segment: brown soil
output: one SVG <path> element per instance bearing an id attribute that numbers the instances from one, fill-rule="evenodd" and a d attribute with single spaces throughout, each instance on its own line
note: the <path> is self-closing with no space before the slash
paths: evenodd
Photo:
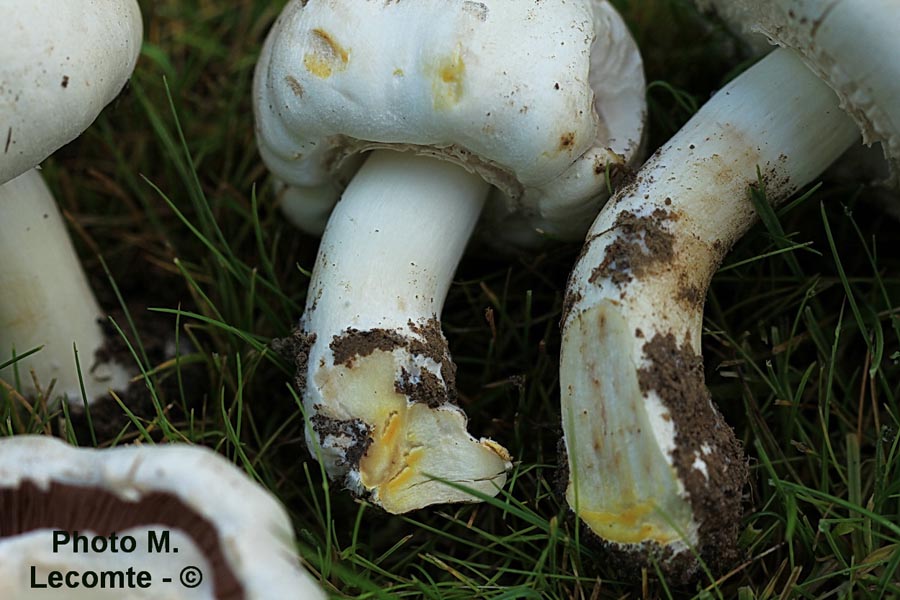
<path id="1" fill-rule="evenodd" d="M 326 437 L 346 438 L 344 457 L 337 463 L 342 466 L 347 466 L 351 470 L 358 470 L 360 461 L 365 455 L 369 447 L 373 443 L 373 439 L 370 435 L 371 428 L 359 419 L 340 420 L 318 413 L 311 417 L 310 421 L 313 429 L 319 436 L 320 445 L 324 444 Z"/>
<path id="2" fill-rule="evenodd" d="M 407 342 L 404 337 L 393 331 L 382 329 L 374 329 L 366 331 L 350 328 L 342 334 L 334 337 L 330 345 L 334 359 L 334 365 L 352 366 L 355 357 L 367 357 L 377 350 L 390 351 L 396 348 L 406 346 Z"/>
<path id="3" fill-rule="evenodd" d="M 413 332 L 423 338 L 424 342 L 414 339 L 409 340 L 409 351 L 414 355 L 420 355 L 430 358 L 441 365 L 441 375 L 444 381 L 448 396 L 447 400 L 454 402 L 456 397 L 456 365 L 452 360 L 447 342 L 442 332 L 440 322 L 437 318 L 433 317 L 424 324 L 420 326 L 411 321 L 407 324 Z"/>
<path id="4" fill-rule="evenodd" d="M 356 358 L 370 355 L 377 350 L 388 351 L 398 348 L 405 348 L 412 356 L 421 356 L 432 359 L 440 366 L 443 385 L 436 376 L 423 370 L 420 383 L 412 384 L 408 373 L 394 384 L 397 391 L 408 395 L 412 401 L 425 403 L 432 407 L 456 400 L 456 388 L 455 381 L 456 367 L 451 358 L 448 346 L 440 327 L 440 321 L 435 316 L 421 325 L 409 320 L 408 325 L 416 337 L 402 335 L 394 331 L 383 329 L 375 329 L 364 331 L 349 329 L 342 334 L 334 337 L 330 345 L 334 358 L 334 365 L 352 366 Z M 302 383 L 305 387 L 305 376 Z"/>
<path id="5" fill-rule="evenodd" d="M 307 333 L 298 327 L 294 329 L 289 337 L 273 339 L 271 343 L 272 350 L 295 364 L 295 385 L 301 399 L 305 393 L 307 383 L 309 352 L 316 339 L 316 335 Z"/>
<path id="6" fill-rule="evenodd" d="M 673 219 L 672 214 L 658 207 L 650 216 L 639 217 L 630 211 L 624 211 L 619 214 L 614 224 L 614 229 L 618 230 L 618 237 L 607 247 L 603 261 L 593 271 L 588 281 L 595 284 L 604 279 L 610 279 L 616 286 L 621 287 L 631 281 L 635 277 L 641 277 L 658 264 L 672 261 L 674 257 L 674 235 L 664 227 L 664 222 Z"/>
<path id="7" fill-rule="evenodd" d="M 657 334 L 642 347 L 650 366 L 638 370 L 639 383 L 643 394 L 655 390 L 668 410 L 675 425 L 676 449 L 673 454 L 674 464 L 687 491 L 694 516 L 699 525 L 698 551 L 701 557 L 716 573 L 733 565 L 741 555 L 736 544 L 740 529 L 742 491 L 750 475 L 741 445 L 715 406 L 705 385 L 702 358 L 694 352 L 689 342 L 679 347 L 673 334 Z M 709 479 L 692 465 L 698 456 L 705 462 Z M 702 452 L 703 445 L 712 449 L 709 453 Z"/>
<path id="8" fill-rule="evenodd" d="M 606 572 L 610 571 L 618 578 L 624 581 L 639 581 L 642 575 L 642 569 L 647 568 L 651 574 L 655 575 L 655 568 L 658 567 L 666 583 L 673 586 L 684 586 L 692 582 L 699 574 L 698 565 L 693 555 L 689 553 L 674 554 L 670 547 L 662 547 L 649 541 L 638 545 L 622 545 L 599 537 L 584 522 L 579 520 L 579 526 L 583 539 L 592 541 L 594 545 L 603 550 L 597 569 Z"/>
<path id="9" fill-rule="evenodd" d="M 680 288 L 676 299 L 689 309 L 702 309 L 705 299 L 705 292 L 700 288 L 696 286 L 688 284 L 684 284 Z"/>
<path id="10" fill-rule="evenodd" d="M 207 559 L 212 569 L 212 582 L 215 597 L 224 600 L 241 600 L 246 597 L 245 590 L 226 559 L 216 526 L 177 497 L 169 493 L 159 492 L 144 493 L 138 501 L 124 500 L 111 492 L 100 488 L 53 482 L 45 489 L 28 480 L 24 480 L 16 487 L 0 487 L 0 539 L 43 529 L 89 532 L 103 537 L 135 527 L 148 526 L 179 530 L 190 536 Z"/>
<path id="11" fill-rule="evenodd" d="M 566 491 L 568 487 L 571 471 L 568 461 L 568 454 L 564 436 L 561 431 L 557 444 L 557 459 L 558 463 L 553 482 L 553 488 L 559 502 L 563 505 L 567 505 L 566 495 Z"/>
<path id="12" fill-rule="evenodd" d="M 80 444 L 91 443 L 90 426 L 92 426 L 98 443 L 115 439 L 126 426 L 133 427 L 132 421 L 111 395 L 104 395 L 90 405 L 90 425 L 82 403 L 69 404 L 69 411 L 74 432 Z M 149 370 L 172 358 L 167 351 L 174 343 L 174 324 L 170 317 L 129 309 L 149 361 Z M 126 366 L 137 376 L 140 372 L 126 342 L 108 319 L 99 319 L 105 338 L 105 345 L 95 353 L 94 363 L 114 361 Z M 118 397 L 138 419 L 146 422 L 158 417 L 152 394 L 143 378 L 130 384 Z M 179 420 L 181 411 L 180 392 L 176 371 L 172 368 L 153 376 L 153 386 L 163 410 L 170 406 L 167 416 L 170 420 Z M 181 365 L 182 379 L 187 405 L 201 405 L 199 391 L 202 381 L 202 367 L 198 365 Z M 123 310 L 112 311 L 112 317 L 125 334 L 138 356 L 142 356 Z M 88 366 L 82 361 L 82 369 Z"/>
<path id="13" fill-rule="evenodd" d="M 429 408 L 436 408 L 448 402 L 448 390 L 436 375 L 424 369 L 420 370 L 419 381 L 414 383 L 410 374 L 406 369 L 402 369 L 400 379 L 395 382 L 395 390 L 399 393 L 405 395 L 413 402 L 426 404 Z"/>

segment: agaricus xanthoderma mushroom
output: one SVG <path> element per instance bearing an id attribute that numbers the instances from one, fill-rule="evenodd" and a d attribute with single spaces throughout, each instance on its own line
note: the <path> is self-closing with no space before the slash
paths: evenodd
<path id="1" fill-rule="evenodd" d="M 671 575 L 682 580 L 697 572 L 701 561 L 716 570 L 737 558 L 736 542 L 741 526 L 741 496 L 749 472 L 741 446 L 710 400 L 700 355 L 703 306 L 709 281 L 726 252 L 757 218 L 747 189 L 758 182 L 758 168 L 769 200 L 777 203 L 817 177 L 863 133 L 866 141 L 881 141 L 889 156 L 897 157 L 900 123 L 900 64 L 895 46 L 900 33 L 900 11 L 871 12 L 885 1 L 832 2 L 756 0 L 742 4 L 741 19 L 752 19 L 774 40 L 793 49 L 778 49 L 724 87 L 642 167 L 633 183 L 619 191 L 602 210 L 587 237 L 585 248 L 570 278 L 564 315 L 561 366 L 562 412 L 569 471 L 566 495 L 570 506 L 595 534 L 625 555 L 632 566 L 657 562 Z"/>
<path id="2" fill-rule="evenodd" d="M 303 569 L 297 556 L 291 522 L 283 507 L 274 497 L 221 456 L 205 448 L 179 444 L 152 446 L 124 446 L 106 450 L 78 449 L 50 437 L 16 436 L 0 439 L 0 596 L 5 600 L 43 598 L 90 599 L 113 598 L 251 600 L 285 599 L 312 600 L 327 597 L 310 574 Z"/>
<path id="3" fill-rule="evenodd" d="M 141 15 L 136 0 L 0 0 L 0 23 L 4 23 L 0 46 L 0 257 L 0 366 L 37 347 L 43 349 L 0 371 L 0 378 L 16 386 L 15 368 L 18 372 L 19 391 L 30 397 L 45 393 L 55 379 L 54 395 L 80 402 L 82 397 L 73 346 L 77 347 L 88 403 L 106 394 L 109 389 L 122 390 L 128 386 L 129 374 L 123 366 L 96 355 L 106 343 L 99 319 L 103 315 L 92 293 L 53 197 L 35 167 L 55 150 L 77 137 L 121 90 L 135 66 L 142 39 Z M 32 370 L 43 389 L 35 389 Z"/>
<path id="4" fill-rule="evenodd" d="M 353 177 L 329 219 L 317 259 L 300 328 L 297 378 L 311 427 L 306 443 L 323 460 L 328 474 L 390 512 L 399 513 L 436 503 L 478 500 L 454 483 L 493 496 L 503 484 L 511 460 L 506 450 L 492 440 L 472 438 L 466 431 L 466 415 L 455 403 L 455 369 L 438 321 L 453 273 L 486 202 L 499 239 L 533 241 L 539 230 L 558 239 L 581 235 L 603 199 L 608 170 L 631 161 L 640 145 L 645 108 L 641 56 L 620 18 L 606 1 L 482 2 L 320 2 L 290 1 L 267 39 L 256 73 L 255 105 L 260 153 L 277 177 L 313 203 L 308 217 L 321 220 L 338 198 L 344 177 Z M 360 152 L 372 151 L 362 167 L 353 173 Z"/>

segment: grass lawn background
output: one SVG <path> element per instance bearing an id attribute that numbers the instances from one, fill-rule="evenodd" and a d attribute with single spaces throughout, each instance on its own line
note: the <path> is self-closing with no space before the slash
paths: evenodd
<path id="1" fill-rule="evenodd" d="M 294 519 L 302 554 L 334 597 L 483 598 L 888 598 L 900 595 L 898 412 L 900 340 L 900 237 L 897 224 L 876 205 L 877 190 L 833 169 L 820 187 L 764 217 L 725 259 L 708 295 L 703 346 L 709 388 L 752 460 L 742 539 L 748 557 L 731 572 L 684 589 L 667 586 L 650 569 L 643 579 L 623 580 L 605 567 L 604 556 L 583 539 L 556 491 L 557 444 L 561 434 L 558 383 L 559 319 L 566 278 L 580 248 L 577 244 L 552 248 L 535 255 L 501 258 L 475 250 L 462 261 L 443 314 L 444 330 L 459 368 L 458 382 L 471 433 L 491 436 L 511 450 L 517 462 L 508 486 L 491 504 L 439 507 L 393 517 L 328 486 L 304 445 L 302 417 L 289 385 L 293 367 L 267 347 L 271 339 L 287 336 L 301 313 L 318 242 L 285 224 L 254 142 L 250 89 L 254 65 L 265 34 L 285 3 L 281 1 L 145 0 L 145 45 L 132 82 L 83 136 L 48 159 L 44 167 L 104 308 L 119 308 L 119 295 L 139 324 L 153 310 L 171 332 L 194 347 L 177 361 L 144 365 L 158 394 L 158 409 L 97 442 L 101 446 L 127 442 L 188 441 L 212 447 L 238 464 L 283 501 Z M 745 67 L 733 38 L 720 26 L 702 21 L 689 3 L 675 0 L 619 0 L 620 7 L 644 53 L 650 113 L 650 152 L 670 137 L 711 93 Z M 0 435 L 40 432 L 73 435 L 64 414 L 36 403 L 33 413 L 0 399 Z"/>

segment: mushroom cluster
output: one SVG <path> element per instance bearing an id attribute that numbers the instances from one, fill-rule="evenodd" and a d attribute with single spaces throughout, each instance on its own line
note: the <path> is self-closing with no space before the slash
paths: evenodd
<path id="1" fill-rule="evenodd" d="M 310 425 L 307 442 L 312 455 L 321 456 L 328 474 L 391 513 L 400 513 L 435 503 L 476 501 L 470 490 L 493 496 L 504 483 L 511 456 L 497 442 L 472 437 L 466 430 L 466 415 L 456 403 L 455 370 L 439 320 L 453 273 L 483 211 L 485 232 L 499 245 L 533 245 L 546 238 L 578 240 L 605 197 L 608 170 L 634 162 L 641 144 L 645 109 L 642 64 L 637 48 L 618 14 L 606 1 L 482 2 L 293 2 L 288 4 L 269 35 L 256 70 L 254 104 L 261 157 L 290 193 L 291 214 L 309 231 L 324 232 L 297 338 L 297 381 Z"/>
<path id="2" fill-rule="evenodd" d="M 710 279 L 726 253 L 757 218 L 747 189 L 762 184 L 768 201 L 778 203 L 819 175 L 863 134 L 866 143 L 881 142 L 887 156 L 897 160 L 900 136 L 900 62 L 891 48 L 900 32 L 900 10 L 878 10 L 890 3 L 868 0 L 851 3 L 783 0 L 720 1 L 729 18 L 763 34 L 781 46 L 719 91 L 677 134 L 648 160 L 631 184 L 614 195 L 595 221 L 568 284 L 560 373 L 562 413 L 569 472 L 566 496 L 570 506 L 587 526 L 609 546 L 624 553 L 632 566 L 657 562 L 676 579 L 688 579 L 704 564 L 717 569 L 734 563 L 743 493 L 749 470 L 740 444 L 713 404 L 704 383 L 701 343 L 703 305 Z"/>
<path id="3" fill-rule="evenodd" d="M 900 62 L 892 48 L 900 31 L 897 0 L 696 0 L 731 24 L 780 46 L 722 88 L 609 199 L 611 174 L 637 165 L 644 140 L 645 88 L 640 54 L 624 23 L 607 0 L 365 2 L 290 0 L 266 39 L 254 76 L 253 99 L 257 143 L 289 221 L 322 238 L 293 348 L 309 451 L 330 478 L 391 514 L 442 503 L 475 502 L 502 489 L 513 459 L 500 442 L 471 435 L 456 385 L 457 371 L 439 321 L 454 272 L 473 235 L 498 250 L 533 249 L 549 241 L 587 240 L 568 281 L 561 321 L 560 390 L 566 501 L 582 525 L 627 569 L 658 568 L 672 583 L 722 571 L 738 560 L 742 509 L 750 471 L 744 449 L 706 389 L 702 349 L 703 298 L 720 261 L 757 218 L 751 187 L 775 205 L 814 180 L 857 141 L 882 144 L 895 185 L 900 180 Z M 83 450 L 50 438 L 21 435 L 0 440 L 0 598 L 64 597 L 210 599 L 325 598 L 325 591 L 299 560 L 290 517 L 276 498 L 211 450 L 179 444 Z M 138 59 L 142 24 L 137 0 L 0 0 L 0 162 L 0 384 L 28 395 L 90 402 L 128 386 L 132 373 L 105 353 L 101 314 L 38 164 L 81 133 L 124 86 Z"/>
<path id="4" fill-rule="evenodd" d="M 63 398 L 80 403 L 83 397 L 90 404 L 111 390 L 126 390 L 131 376 L 127 368 L 101 352 L 107 342 L 100 320 L 104 316 L 91 290 L 55 201 L 36 167 L 53 152 L 82 133 L 109 102 L 118 95 L 135 67 L 142 40 L 142 20 L 136 0 L 31 0 L 0 0 L 0 23 L 4 24 L 0 47 L 0 256 L 0 377 L 27 397 Z M 76 349 L 82 372 L 76 369 Z"/>

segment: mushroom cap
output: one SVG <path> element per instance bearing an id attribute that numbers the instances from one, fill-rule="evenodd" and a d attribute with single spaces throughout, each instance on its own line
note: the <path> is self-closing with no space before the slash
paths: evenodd
<path id="1" fill-rule="evenodd" d="M 100 112 L 121 90 L 134 68 L 141 45 L 142 23 L 137 0 L 0 0 L 0 22 L 4 25 L 0 45 L 0 184 L 5 183 L 37 165 L 56 150 L 81 134 L 96 118 Z"/>
<path id="2" fill-rule="evenodd" d="M 608 168 L 634 161 L 641 145 L 645 116 L 644 79 L 640 54 L 623 21 L 606 0 L 547 0 L 533 3 L 493 0 L 447 3 L 434 0 L 403 2 L 291 1 L 269 34 L 257 67 L 254 88 L 257 135 L 262 157 L 276 176 L 291 186 L 318 188 L 337 178 L 334 202 L 348 175 L 342 167 L 349 156 L 376 148 L 407 150 L 456 162 L 496 186 L 491 214 L 499 220 L 516 213 L 526 226 L 566 240 L 581 237 L 606 194 Z"/>
<path id="3" fill-rule="evenodd" d="M 810 69 L 833 89 L 840 99 L 842 107 L 859 125 L 865 144 L 881 143 L 885 156 L 891 165 L 893 183 L 900 186 L 900 58 L 900 11 L 895 0 L 855 0 L 851 2 L 837 2 L 833 0 L 697 0 L 701 8 L 714 8 L 727 22 L 740 24 L 747 32 L 764 34 L 772 43 L 795 50 Z"/>
<path id="4" fill-rule="evenodd" d="M 19 584 L 28 581 L 30 564 L 40 564 L 42 569 L 105 570 L 132 567 L 152 572 L 153 585 L 142 598 L 325 598 L 311 576 L 302 569 L 295 554 L 293 531 L 288 515 L 276 499 L 221 456 L 205 448 L 181 444 L 118 447 L 104 450 L 78 449 L 53 438 L 41 436 L 15 436 L 0 440 L 0 598 L 19 598 Z M 137 550 L 123 563 L 110 553 L 93 554 L 87 561 L 85 555 L 64 550 L 51 554 L 52 530 L 108 536 L 110 532 L 137 537 Z M 171 596 L 164 595 L 161 577 L 174 576 L 194 559 L 205 580 L 196 590 L 183 589 Z M 170 531 L 176 552 L 163 554 L 146 552 L 148 531 Z M 83 597 L 96 598 L 95 590 L 85 590 Z M 65 597 L 79 598 L 74 592 Z"/>

